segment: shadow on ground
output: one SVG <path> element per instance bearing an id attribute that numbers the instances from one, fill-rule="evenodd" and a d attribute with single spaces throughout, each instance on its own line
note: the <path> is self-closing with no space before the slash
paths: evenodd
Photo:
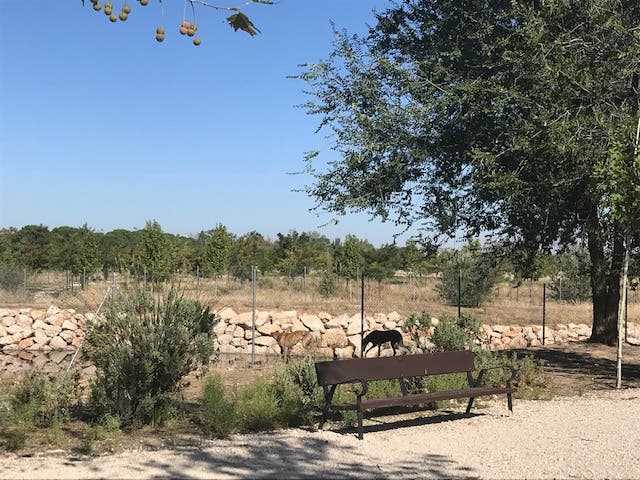
<path id="1" fill-rule="evenodd" d="M 555 347 L 542 347 L 527 349 L 512 350 L 520 356 L 533 355 L 535 359 L 542 360 L 546 371 L 554 376 L 582 380 L 585 386 L 590 389 L 609 389 L 615 387 L 616 373 L 616 347 L 613 347 L 585 342 L 575 342 L 575 344 L 566 345 Z M 623 387 L 637 387 L 640 382 L 640 346 L 636 345 L 626 344 L 623 346 L 622 369 Z"/>
<path id="2" fill-rule="evenodd" d="M 395 478 L 429 478 L 436 479 L 456 477 L 473 477 L 473 470 L 459 465 L 447 457 L 439 455 L 428 455 L 403 460 L 399 463 L 386 463 L 382 451 L 375 464 L 366 460 L 372 456 L 361 452 L 360 445 L 347 441 L 330 441 L 320 436 L 300 436 L 296 444 L 277 433 L 257 434 L 245 437 L 245 441 L 215 441 L 200 448 L 177 448 L 161 460 L 146 460 L 142 457 L 139 465 L 129 465 L 125 476 L 132 478 L 166 477 L 171 478 L 288 478 L 338 478 L 345 479 L 390 477 Z M 96 463 L 91 467 L 97 478 L 109 474 L 108 463 Z M 71 461 L 67 468 L 73 468 Z"/>

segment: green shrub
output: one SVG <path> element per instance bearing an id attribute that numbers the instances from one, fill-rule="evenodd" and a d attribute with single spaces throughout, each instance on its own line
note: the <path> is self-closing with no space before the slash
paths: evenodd
<path id="1" fill-rule="evenodd" d="M 110 415 L 106 415 L 97 423 L 93 425 L 86 424 L 84 427 L 81 444 L 81 450 L 87 454 L 93 453 L 97 446 L 99 450 L 105 450 L 113 453 L 121 433 L 121 423 L 118 417 Z"/>
<path id="2" fill-rule="evenodd" d="M 547 377 L 543 370 L 543 364 L 535 360 L 532 355 L 526 355 L 520 359 L 515 352 L 510 355 L 504 353 L 487 350 L 478 350 L 475 357 L 476 363 L 476 377 L 479 370 L 486 368 L 490 368 L 483 377 L 483 385 L 498 386 L 505 385 L 506 380 L 511 376 L 511 371 L 507 368 L 494 368 L 502 366 L 512 366 L 516 371 L 516 375 L 512 382 L 512 386 L 519 388 L 515 395 L 519 398 L 539 399 L 548 397 L 549 393 L 547 389 L 548 383 Z"/>
<path id="3" fill-rule="evenodd" d="M 8 451 L 16 451 L 22 449 L 26 445 L 27 432 L 25 426 L 20 426 L 0 430 L 0 440 L 2 440 L 2 446 Z"/>
<path id="4" fill-rule="evenodd" d="M 51 441 L 61 436 L 60 423 L 69 419 L 80 398 L 77 374 L 63 374 L 57 377 L 50 378 L 43 373 L 34 370 L 19 378 L 3 378 L 0 388 L 0 446 L 7 450 L 18 450 L 24 447 L 29 432 L 35 428 L 45 428 L 45 437 Z"/>
<path id="5" fill-rule="evenodd" d="M 443 313 L 437 326 L 435 328 L 431 340 L 436 346 L 438 350 L 443 351 L 462 350 L 475 347 L 475 339 L 480 334 L 481 326 L 480 322 L 471 314 L 467 313 L 463 313 L 460 318 L 454 317 L 447 314 Z"/>
<path id="6" fill-rule="evenodd" d="M 432 325 L 431 319 L 432 317 L 430 313 L 426 311 L 422 311 L 421 314 L 413 313 L 409 315 L 404 323 L 403 328 L 404 331 L 409 333 L 412 341 L 416 346 L 420 346 L 420 337 L 425 335 L 426 332 Z"/>
<path id="7" fill-rule="evenodd" d="M 322 272 L 319 284 L 317 289 L 319 294 L 323 297 L 328 297 L 335 296 L 338 291 L 338 276 L 331 271 L 326 270 Z"/>
<path id="8" fill-rule="evenodd" d="M 314 358 L 308 358 L 287 364 L 283 369 L 276 371 L 273 384 L 280 409 L 282 427 L 313 426 L 313 415 L 320 411 L 323 400 L 322 390 L 317 385 L 314 363 Z"/>
<path id="9" fill-rule="evenodd" d="M 274 429 L 280 425 L 280 411 L 274 387 L 267 379 L 259 378 L 253 382 L 239 389 L 236 393 L 235 403 L 238 413 L 240 423 L 242 431 L 257 431 L 270 430 Z"/>
<path id="10" fill-rule="evenodd" d="M 67 420 L 70 416 L 72 409 L 79 403 L 80 393 L 77 374 L 63 374 L 51 378 L 42 372 L 31 371 L 18 381 L 11 398 L 11 407 L 14 418 L 21 422 L 39 427 L 49 427 L 55 423 Z"/>
<path id="11" fill-rule="evenodd" d="M 203 389 L 202 402 L 200 410 L 200 420 L 207 432 L 217 438 L 226 438 L 235 430 L 238 420 L 234 401 L 225 399 L 225 391 L 224 386 L 219 375 L 215 374 L 210 374 L 205 379 Z"/>
<path id="12" fill-rule="evenodd" d="M 494 261 L 494 257 L 482 252 L 478 240 L 472 240 L 458 252 L 452 252 L 443 258 L 441 266 L 441 276 L 436 288 L 441 298 L 450 305 L 458 305 L 458 283 L 460 280 L 460 301 L 462 306 L 471 307 L 478 307 L 488 299 L 491 294 L 499 276 L 499 269 Z"/>
<path id="13" fill-rule="evenodd" d="M 90 404 L 98 417 L 110 414 L 118 417 L 125 427 L 137 427 L 145 424 L 160 425 L 175 414 L 176 394 L 179 390 L 181 378 L 201 364 L 207 363 L 212 352 L 214 315 L 196 301 L 186 299 L 173 288 L 169 293 L 156 302 L 149 293 L 137 291 L 117 296 L 106 308 L 103 320 L 87 332 L 85 356 L 99 368 L 96 379 L 92 384 Z"/>
<path id="14" fill-rule="evenodd" d="M 19 288 L 24 287 L 24 273 L 23 269 L 15 265 L 3 264 L 0 267 L 0 288 L 12 293 L 16 292 Z"/>

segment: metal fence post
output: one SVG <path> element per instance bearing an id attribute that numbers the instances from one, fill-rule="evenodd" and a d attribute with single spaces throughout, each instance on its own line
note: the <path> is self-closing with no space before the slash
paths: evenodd
<path id="1" fill-rule="evenodd" d="M 545 345 L 545 339 L 546 317 L 546 283 L 543 283 L 543 303 L 542 324 L 542 345 Z"/>
<path id="2" fill-rule="evenodd" d="M 457 304 L 458 312 L 458 317 L 460 320 L 461 316 L 461 286 L 462 274 L 462 270 L 463 269 L 459 268 L 458 275 L 458 286 L 457 284 L 458 290 L 458 306 Z"/>
<path id="3" fill-rule="evenodd" d="M 255 365 L 255 328 L 256 306 L 256 266 L 252 266 L 252 323 L 251 346 L 251 368 L 253 369 Z"/>
<path id="4" fill-rule="evenodd" d="M 361 283 L 361 358 L 364 358 L 363 346 L 364 334 L 364 316 L 365 294 L 365 275 L 364 268 L 362 272 Z"/>

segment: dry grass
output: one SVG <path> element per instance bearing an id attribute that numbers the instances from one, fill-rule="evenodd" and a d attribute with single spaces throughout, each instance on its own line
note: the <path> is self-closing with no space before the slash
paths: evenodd
<path id="1" fill-rule="evenodd" d="M 299 277 L 292 279 L 272 276 L 258 277 L 256 292 L 256 309 L 261 310 L 294 310 L 311 313 L 325 311 L 335 315 L 345 313 L 351 315 L 359 313 L 361 308 L 361 286 L 360 282 L 340 283 L 336 296 L 324 297 L 318 293 L 319 277 L 309 276 L 306 281 Z M 62 308 L 73 308 L 81 312 L 95 311 L 110 284 L 104 281 L 93 282 L 84 290 L 77 284 L 71 289 L 68 284 L 65 274 L 48 272 L 29 278 L 27 290 L 21 288 L 13 294 L 0 290 L 0 307 L 47 307 L 52 304 Z M 369 314 L 395 311 L 403 315 L 426 310 L 436 317 L 445 312 L 456 314 L 457 307 L 444 304 L 435 290 L 438 278 L 428 277 L 410 279 L 405 277 L 380 284 L 374 281 L 367 281 L 365 285 L 365 312 Z M 490 300 L 480 308 L 462 309 L 473 313 L 485 324 L 540 324 L 542 320 L 542 283 L 527 282 L 516 288 L 506 283 L 499 285 Z M 197 279 L 187 276 L 174 280 L 174 284 L 183 289 L 188 297 L 198 299 L 204 304 L 217 308 L 228 306 L 240 311 L 250 310 L 252 306 L 252 287 L 250 282 L 243 282 L 230 279 Z M 561 323 L 582 323 L 591 324 L 592 308 L 589 302 L 575 303 L 553 301 L 547 291 L 546 320 L 549 326 Z M 631 292 L 628 307 L 629 320 L 637 322 L 640 317 L 640 292 Z M 121 276 L 116 279 L 119 287 L 125 289 L 139 284 L 135 281 Z"/>

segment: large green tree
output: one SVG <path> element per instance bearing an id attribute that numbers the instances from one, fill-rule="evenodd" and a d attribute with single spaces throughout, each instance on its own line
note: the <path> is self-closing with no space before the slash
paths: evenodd
<path id="1" fill-rule="evenodd" d="M 145 228 L 140 231 L 136 252 L 138 264 L 137 268 L 139 274 L 146 272 L 152 282 L 162 281 L 168 277 L 170 272 L 170 261 L 171 255 L 170 244 L 159 223 L 155 220 L 151 220 L 146 222 Z"/>
<path id="2" fill-rule="evenodd" d="M 338 160 L 321 169 L 312 164 L 314 153 L 307 158 L 316 181 L 307 190 L 326 209 L 343 214 L 350 210 L 365 210 L 404 227 L 419 224 L 438 235 L 451 236 L 461 229 L 468 235 L 490 234 L 493 245 L 502 245 L 526 271 L 538 254 L 564 244 L 583 243 L 590 253 L 593 308 L 593 342 L 615 343 L 621 272 L 625 248 L 624 239 L 639 212 L 621 208 L 620 191 L 637 203 L 638 182 L 638 159 L 634 152 L 639 99 L 640 47 L 640 3 L 629 0 L 537 0 L 526 2 L 506 0 L 405 0 L 377 15 L 377 22 L 364 39 L 336 33 L 334 51 L 328 61 L 310 66 L 299 76 L 309 84 L 311 97 L 305 108 L 333 133 Z"/>
<path id="3" fill-rule="evenodd" d="M 229 265 L 229 260 L 232 243 L 232 237 L 224 225 L 219 224 L 205 237 L 202 255 L 202 266 L 205 274 L 217 277 L 228 271 Z"/>
<path id="4" fill-rule="evenodd" d="M 14 233 L 11 237 L 13 256 L 19 264 L 23 265 L 35 270 L 40 270 L 46 267 L 48 262 L 47 253 L 50 241 L 50 232 L 47 226 L 40 225 L 26 225 Z"/>

